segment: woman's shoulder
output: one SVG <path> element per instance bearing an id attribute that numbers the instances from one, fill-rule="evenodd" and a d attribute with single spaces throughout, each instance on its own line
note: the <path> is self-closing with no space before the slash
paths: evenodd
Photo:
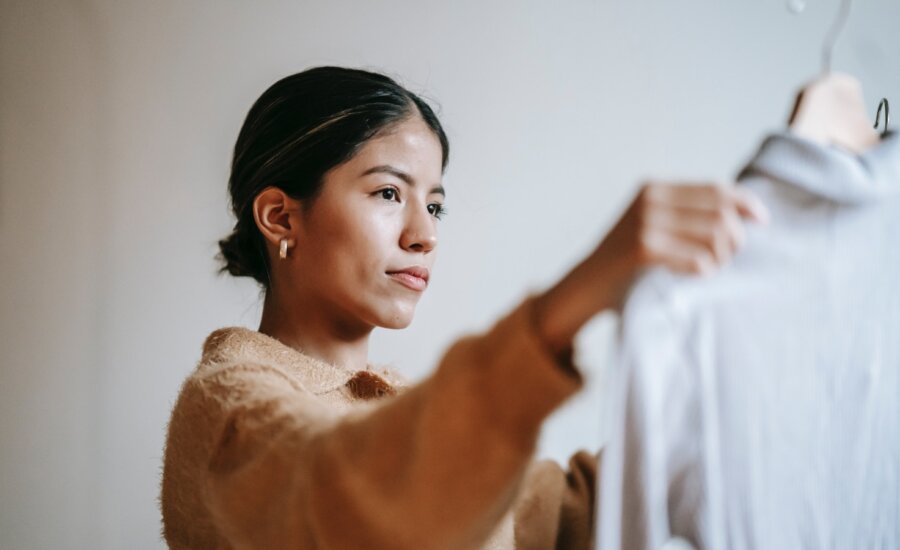
<path id="1" fill-rule="evenodd" d="M 170 439 L 182 444 L 205 433 L 209 444 L 231 415 L 249 415 L 255 418 L 284 414 L 309 422 L 331 416 L 340 411 L 315 395 L 318 366 L 307 364 L 306 357 L 264 334 L 242 327 L 224 327 L 212 331 L 204 341 L 201 356 L 194 370 L 184 379 L 173 407 L 168 428 Z"/>
<path id="2" fill-rule="evenodd" d="M 307 357 L 272 337 L 257 331 L 242 326 L 227 326 L 212 331 L 204 340 L 200 359 L 198 363 L 198 370 L 205 370 L 226 364 L 231 364 L 243 362 L 268 364 L 280 366 L 303 361 Z"/>
<path id="3" fill-rule="evenodd" d="M 378 387 L 386 389 L 383 393 L 391 394 L 404 390 L 409 384 L 407 379 L 396 370 L 388 367 L 369 365 L 366 370 L 357 372 L 337 366 L 311 356 L 261 332 L 238 326 L 230 326 L 213 330 L 204 341 L 200 360 L 192 376 L 204 379 L 232 379 L 234 383 L 248 383 L 257 384 L 265 380 L 279 384 L 291 384 L 296 389 L 315 396 L 344 397 L 351 402 L 357 399 L 368 400 L 371 396 L 358 395 L 353 391 L 358 380 L 375 382 Z"/>
<path id="4" fill-rule="evenodd" d="M 301 379 L 286 368 L 287 362 L 281 357 L 275 346 L 261 344 L 260 338 L 266 336 L 243 327 L 224 327 L 212 331 L 203 341 L 201 355 L 194 368 L 183 380 L 173 410 L 173 419 L 191 411 L 187 416 L 216 416 L 221 412 L 285 398 L 292 400 L 311 396 Z"/>

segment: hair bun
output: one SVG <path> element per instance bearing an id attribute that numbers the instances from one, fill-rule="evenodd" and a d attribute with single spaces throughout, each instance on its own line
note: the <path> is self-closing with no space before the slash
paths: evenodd
<path id="1" fill-rule="evenodd" d="M 219 270 L 220 273 L 228 273 L 233 276 L 239 277 L 246 276 L 251 277 L 263 284 L 267 283 L 267 277 L 266 268 L 262 260 L 258 255 L 253 253 L 257 248 L 254 243 L 247 242 L 248 232 L 251 239 L 253 234 L 236 226 L 232 233 L 225 238 L 218 241 L 220 251 L 216 257 L 222 264 Z"/>

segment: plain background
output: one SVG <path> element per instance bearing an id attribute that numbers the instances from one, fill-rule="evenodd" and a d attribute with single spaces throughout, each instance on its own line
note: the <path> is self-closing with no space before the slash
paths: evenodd
<path id="1" fill-rule="evenodd" d="M 837 0 L 810 1 L 802 15 L 792 15 L 784 0 L 746 1 L 686 0 L 459 2 L 413 1 L 90 1 L 0 0 L 0 411 L 0 548 L 161 548 L 158 490 L 165 425 L 181 382 L 195 365 L 204 336 L 217 327 L 236 324 L 257 328 L 260 302 L 253 282 L 215 276 L 216 243 L 232 226 L 225 190 L 231 149 L 244 116 L 255 98 L 276 79 L 314 65 L 335 64 L 382 70 L 434 101 L 451 138 L 451 164 L 446 176 L 449 215 L 442 224 L 436 275 L 411 328 L 400 332 L 376 331 L 371 351 L 374 362 L 394 365 L 415 379 L 427 375 L 449 342 L 465 332 L 485 328 L 529 291 L 543 288 L 598 242 L 646 178 L 730 180 L 766 132 L 782 128 L 797 88 L 819 70 L 821 41 L 837 9 Z M 837 46 L 834 67 L 859 77 L 873 115 L 879 97 L 888 96 L 900 110 L 900 1 L 859 1 Z M 594 449 L 603 441 L 603 396 L 615 323 L 607 314 L 583 333 L 578 349 L 590 386 L 547 423 L 538 454 L 563 460 L 578 447 Z"/>

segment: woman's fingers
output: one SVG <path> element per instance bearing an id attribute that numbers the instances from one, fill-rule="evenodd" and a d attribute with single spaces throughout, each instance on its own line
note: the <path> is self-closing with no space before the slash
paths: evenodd
<path id="1" fill-rule="evenodd" d="M 646 222 L 648 230 L 666 232 L 679 239 L 689 241 L 708 250 L 719 265 L 728 261 L 744 242 L 744 231 L 737 212 L 732 209 L 725 209 L 718 211 L 698 211 L 681 208 L 658 208 L 648 214 Z"/>
<path id="2" fill-rule="evenodd" d="M 754 195 L 745 189 L 733 188 L 735 195 L 735 205 L 742 217 L 748 218 L 763 224 L 768 223 L 769 219 L 769 214 L 768 210 L 762 202 Z"/>
<path id="3" fill-rule="evenodd" d="M 764 224 L 768 219 L 768 211 L 762 202 L 747 190 L 733 186 L 712 182 L 701 184 L 671 184 L 651 183 L 644 186 L 644 193 L 649 202 L 674 207 L 695 210 L 716 211 L 726 208 L 735 208 L 741 216 Z"/>
<path id="4" fill-rule="evenodd" d="M 708 274 L 715 270 L 717 263 L 709 248 L 691 240 L 680 239 L 670 233 L 663 231 L 651 231 L 646 234 L 644 240 L 645 253 L 651 265 L 662 265 L 678 273 L 691 274 Z"/>
<path id="5" fill-rule="evenodd" d="M 645 265 L 664 264 L 679 272 L 698 273 L 707 272 L 726 263 L 744 243 L 743 219 L 763 223 L 768 221 L 768 211 L 759 199 L 744 189 L 712 183 L 687 185 L 665 184 L 649 184 L 644 187 L 639 199 L 642 222 Z"/>

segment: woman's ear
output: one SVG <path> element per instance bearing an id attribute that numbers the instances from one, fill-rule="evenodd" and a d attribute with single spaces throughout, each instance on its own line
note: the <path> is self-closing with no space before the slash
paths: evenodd
<path id="1" fill-rule="evenodd" d="M 290 248 L 294 247 L 297 241 L 299 226 L 300 202 L 290 197 L 281 188 L 270 186 L 261 191 L 255 198 L 252 205 L 254 218 L 257 226 L 267 243 L 267 248 L 278 249 L 282 239 L 287 239 L 287 246 Z"/>

